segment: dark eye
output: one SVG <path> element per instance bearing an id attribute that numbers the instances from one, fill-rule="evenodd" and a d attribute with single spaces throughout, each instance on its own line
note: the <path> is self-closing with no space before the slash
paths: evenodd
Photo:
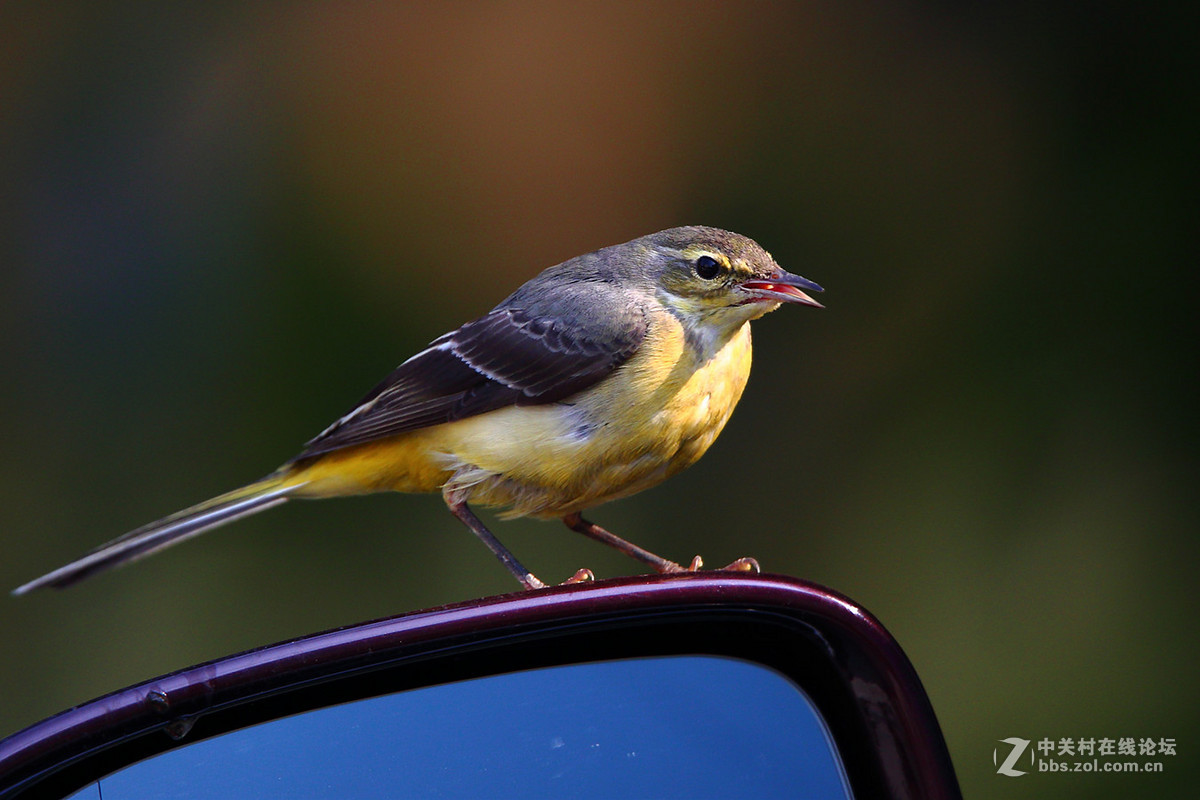
<path id="1" fill-rule="evenodd" d="M 703 255 L 695 260 L 695 272 L 700 278 L 708 280 L 714 279 L 721 272 L 721 263 L 714 258 L 708 255 Z"/>

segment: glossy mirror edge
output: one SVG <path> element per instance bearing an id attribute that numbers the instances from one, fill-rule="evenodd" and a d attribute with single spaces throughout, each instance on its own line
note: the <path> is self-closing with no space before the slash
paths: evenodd
<path id="1" fill-rule="evenodd" d="M 710 573 L 680 576 L 634 578 L 490 598 L 340 629 L 218 660 L 141 684 L 61 714 L 0 742 L 0 797 L 28 796 L 26 787 L 64 794 L 120 766 L 177 745 L 170 732 L 190 741 L 258 721 L 326 704 L 498 672 L 607 658 L 702 653 L 755 660 L 786 674 L 807 690 L 831 726 L 858 797 L 960 797 L 945 743 L 918 678 L 900 648 L 876 620 L 850 600 L 821 587 L 784 577 Z"/>

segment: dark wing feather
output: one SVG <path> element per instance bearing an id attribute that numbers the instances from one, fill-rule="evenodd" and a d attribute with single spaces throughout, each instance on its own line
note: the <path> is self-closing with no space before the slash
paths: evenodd
<path id="1" fill-rule="evenodd" d="M 625 305 L 611 318 L 583 324 L 575 314 L 539 314 L 520 309 L 500 308 L 434 341 L 428 348 L 405 362 L 374 389 L 352 411 L 311 441 L 295 461 L 417 429 L 468 417 L 513 405 L 535 405 L 560 401 L 602 380 L 632 356 L 646 332 L 645 316 L 638 308 Z"/>

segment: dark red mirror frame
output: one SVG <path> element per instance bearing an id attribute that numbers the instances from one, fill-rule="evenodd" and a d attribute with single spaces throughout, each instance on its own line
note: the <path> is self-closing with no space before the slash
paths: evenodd
<path id="1" fill-rule="evenodd" d="M 858 798 L 961 798 L 946 745 L 926 693 L 905 654 L 878 621 L 854 602 L 823 587 L 782 576 L 711 572 L 629 578 L 493 597 L 351 626 L 277 644 L 182 670 L 106 696 L 60 714 L 0 741 L 0 798 L 62 796 L 111 771 L 164 750 L 275 717 L 364 697 L 520 669 L 629 657 L 692 653 L 730 656 L 755 661 L 779 670 L 804 688 L 826 720 Z M 754 714 L 754 697 L 724 698 Z"/>

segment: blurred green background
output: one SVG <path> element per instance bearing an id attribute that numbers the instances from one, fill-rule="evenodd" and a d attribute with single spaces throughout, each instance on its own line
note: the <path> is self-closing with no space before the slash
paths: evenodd
<path id="1" fill-rule="evenodd" d="M 666 556 L 720 564 L 738 556 L 845 591 L 879 616 L 904 646 L 929 689 L 968 797 L 1184 796 L 1200 777 L 1197 681 L 1196 302 L 1195 14 L 1130 4 L 802 3 L 395 4 L 352 3 L 60 4 L 0 9 L 0 354 L 2 587 L 14 587 L 133 527 L 267 473 L 428 340 L 488 308 L 546 265 L 679 223 L 723 226 L 757 238 L 787 268 L 824 284 L 827 310 L 787 309 L 756 324 L 755 374 L 725 434 L 700 464 L 657 489 L 596 511 L 595 520 Z M 510 577 L 433 496 L 392 496 L 289 505 L 65 592 L 0 599 L 0 736 L 95 695 L 192 663 L 329 627 L 516 588 Z M 996 775 L 992 760 L 998 738 L 1173 737 L 1179 746 L 1162 775 Z M 586 564 L 602 577 L 636 572 L 635 564 L 554 524 L 516 521 L 496 530 L 539 576 L 560 580 Z"/>

